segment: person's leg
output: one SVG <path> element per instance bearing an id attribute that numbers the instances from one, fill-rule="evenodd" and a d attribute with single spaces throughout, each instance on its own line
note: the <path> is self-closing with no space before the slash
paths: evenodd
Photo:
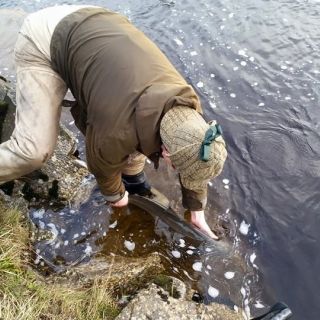
<path id="1" fill-rule="evenodd" d="M 39 168 L 49 159 L 54 150 L 58 134 L 61 109 L 61 103 L 66 93 L 66 86 L 64 82 L 50 67 L 49 63 L 31 41 L 23 36 L 19 35 L 16 46 L 15 52 L 17 76 L 16 99 L 17 105 L 15 125 L 14 131 L 10 139 L 0 145 L 0 184 L 12 180 Z"/>
<path id="2" fill-rule="evenodd" d="M 131 194 L 138 194 L 144 196 L 151 195 L 151 187 L 147 181 L 146 176 L 143 170 L 145 164 L 146 158 L 142 153 L 136 152 L 129 156 L 128 163 L 126 167 L 122 171 L 122 180 L 124 184 L 127 191 Z"/>

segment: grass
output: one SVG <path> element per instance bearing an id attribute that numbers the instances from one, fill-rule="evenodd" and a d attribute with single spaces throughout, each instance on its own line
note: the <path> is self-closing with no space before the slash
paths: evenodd
<path id="1" fill-rule="evenodd" d="M 106 284 L 102 282 L 94 282 L 89 287 L 74 289 L 70 287 L 65 287 L 60 284 L 46 283 L 35 271 L 28 267 L 29 252 L 29 238 L 27 225 L 23 222 L 21 213 L 15 210 L 6 210 L 0 207 L 0 320 L 84 320 L 113 319 L 119 314 L 119 310 L 113 301 L 106 287 Z"/>

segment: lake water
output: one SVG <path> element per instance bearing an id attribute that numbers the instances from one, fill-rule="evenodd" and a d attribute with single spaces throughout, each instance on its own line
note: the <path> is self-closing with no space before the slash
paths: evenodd
<path id="1" fill-rule="evenodd" d="M 293 309 L 294 319 L 319 320 L 320 300 L 318 290 L 320 286 L 319 274 L 320 266 L 320 144 L 319 111 L 320 55 L 320 1 L 314 0 L 275 1 L 249 0 L 237 2 L 229 0 L 221 1 L 198 0 L 172 1 L 168 0 L 116 1 L 0 1 L 0 9 L 17 8 L 31 12 L 49 5 L 67 3 L 84 3 L 101 5 L 125 14 L 163 50 L 177 68 L 195 88 L 200 96 L 207 119 L 217 119 L 223 128 L 229 155 L 223 173 L 209 185 L 208 216 L 210 224 L 226 224 L 231 231 L 228 237 L 239 250 L 241 256 L 246 263 L 245 275 L 253 271 L 260 277 L 256 287 L 269 294 L 262 294 L 261 299 L 271 299 L 285 301 Z M 12 39 L 14 27 L 2 25 L 0 21 L 0 74 L 14 80 L 14 74 L 7 47 Z M 180 195 L 175 181 L 167 187 L 165 178 L 155 180 L 155 176 L 148 167 L 151 181 L 178 204 Z M 138 237 L 134 234 L 140 231 L 138 226 L 126 240 L 125 248 L 121 251 L 129 253 Z M 163 245 L 166 257 L 173 256 L 177 261 L 181 250 Z M 186 269 L 199 269 L 200 264 L 194 265 L 196 261 L 184 260 L 184 264 L 193 264 Z M 150 235 L 144 234 L 149 240 L 161 236 L 155 231 Z M 251 294 L 255 304 L 259 299 L 259 293 Z M 163 176 L 172 174 L 162 169 Z M 103 250 L 111 250 L 106 243 Z M 179 271 L 182 267 L 177 263 L 175 267 Z M 87 252 L 95 248 L 84 247 Z M 219 287 L 218 282 L 211 287 Z"/>

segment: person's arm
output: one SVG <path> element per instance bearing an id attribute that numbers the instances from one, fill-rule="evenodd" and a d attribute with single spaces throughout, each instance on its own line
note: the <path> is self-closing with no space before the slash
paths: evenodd
<path id="1" fill-rule="evenodd" d="M 180 180 L 181 189 L 182 193 L 182 203 L 185 208 L 190 210 L 191 214 L 191 223 L 202 231 L 209 235 L 212 239 L 219 240 L 218 236 L 214 233 L 208 225 L 205 217 L 204 210 L 206 206 L 207 200 L 207 189 L 202 190 L 197 192 L 192 190 L 186 189 L 182 184 Z"/>
<path id="2" fill-rule="evenodd" d="M 128 194 L 126 191 L 121 177 L 123 169 L 127 163 L 128 157 L 121 143 L 116 138 L 110 138 L 102 132 L 97 131 L 92 125 L 87 127 L 86 132 L 86 150 L 88 169 L 95 177 L 101 192 L 104 196 L 107 203 L 113 206 L 119 207 L 127 205 L 128 201 Z"/>

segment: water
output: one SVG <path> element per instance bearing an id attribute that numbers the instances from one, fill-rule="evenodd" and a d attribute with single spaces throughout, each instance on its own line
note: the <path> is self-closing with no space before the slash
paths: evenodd
<path id="1" fill-rule="evenodd" d="M 129 1 L 86 1 L 86 3 L 102 5 L 124 13 L 159 45 L 177 68 L 196 89 L 202 100 L 205 116 L 209 119 L 216 119 L 221 123 L 228 146 L 229 157 L 222 175 L 213 181 L 209 189 L 209 224 L 214 225 L 217 221 L 226 223 L 232 228 L 231 239 L 238 239 L 241 254 L 248 254 L 247 261 L 252 260 L 259 268 L 275 300 L 282 300 L 289 304 L 294 313 L 294 319 L 318 320 L 320 283 L 318 273 L 320 269 L 319 248 L 320 197 L 319 92 L 320 69 L 319 54 L 320 39 L 319 26 L 320 2 L 315 0 L 275 1 L 249 0 L 238 2 L 228 0 L 212 2 L 208 0 L 165 1 L 147 0 L 138 2 Z M 26 1 L 0 1 L 0 8 L 18 7 L 30 12 L 55 3 L 76 3 L 71 1 Z M 10 62 L 3 58 L 7 53 L 0 49 L 0 70 L 2 75 L 14 78 Z M 173 181 L 168 195 L 178 203 L 179 193 L 177 185 Z M 156 186 L 165 192 L 165 179 L 159 179 Z M 0 31 L 4 39 L 8 39 L 8 31 L 2 24 Z M 211 284 L 210 294 L 215 295 L 216 284 Z M 228 179 L 230 183 L 224 183 L 222 179 Z M 154 238 L 152 233 L 147 239 Z"/>

